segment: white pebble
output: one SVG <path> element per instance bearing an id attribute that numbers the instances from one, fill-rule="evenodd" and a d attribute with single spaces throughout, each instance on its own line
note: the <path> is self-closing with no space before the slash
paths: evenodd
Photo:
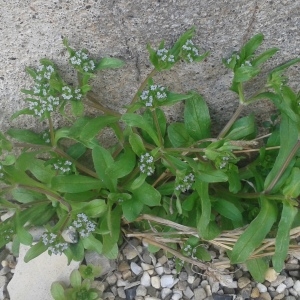
<path id="1" fill-rule="evenodd" d="M 285 288 L 286 290 L 286 285 L 282 283 L 281 284 L 280 283 L 276 289 L 276 292 L 280 293 L 284 292 Z"/>
<path id="2" fill-rule="evenodd" d="M 144 271 L 147 271 L 153 269 L 153 265 L 148 264 L 144 263 L 141 263 L 141 266 Z"/>
<path id="3" fill-rule="evenodd" d="M 178 300 L 182 299 L 182 291 L 177 290 L 173 290 L 173 294 L 171 299 L 174 300 Z"/>
<path id="4" fill-rule="evenodd" d="M 132 271 L 135 275 L 138 275 L 144 270 L 134 262 L 131 262 L 130 267 Z"/>
<path id="5" fill-rule="evenodd" d="M 160 280 L 161 281 L 161 285 L 164 289 L 164 287 L 171 288 L 174 284 L 174 279 L 172 275 L 163 275 Z"/>
<path id="6" fill-rule="evenodd" d="M 185 291 L 182 293 L 189 299 L 191 299 L 194 295 L 193 291 L 189 288 L 191 287 L 187 287 Z"/>
<path id="7" fill-rule="evenodd" d="M 260 293 L 268 292 L 267 291 L 267 287 L 264 285 L 260 283 L 258 283 L 257 286 L 258 290 L 259 288 Z"/>
<path id="8" fill-rule="evenodd" d="M 195 276 L 189 275 L 187 281 L 189 284 L 193 284 L 193 283 L 195 280 Z"/>
<path id="9" fill-rule="evenodd" d="M 147 295 L 147 291 L 146 287 L 145 287 L 141 285 L 137 287 L 136 292 L 136 296 L 145 296 Z"/>
<path id="10" fill-rule="evenodd" d="M 172 291 L 172 290 L 168 288 L 163 288 L 161 292 L 161 296 L 163 300 L 164 299 L 173 292 Z"/>
<path id="11" fill-rule="evenodd" d="M 158 262 L 155 267 L 155 270 L 158 275 L 162 275 L 164 273 L 164 269 L 161 264 L 161 263 Z"/>
<path id="12" fill-rule="evenodd" d="M 152 286 L 151 285 L 150 278 L 150 274 L 149 276 L 148 272 L 145 271 L 142 276 L 140 280 L 141 281 L 141 285 L 145 286 L 146 287 Z"/>
<path id="13" fill-rule="evenodd" d="M 294 284 L 293 289 L 294 287 L 294 289 L 298 294 L 299 296 L 300 294 L 300 282 L 298 279 Z"/>
<path id="14" fill-rule="evenodd" d="M 155 276 L 151 277 L 151 283 L 152 287 L 157 288 L 155 289 L 159 289 L 161 288 L 161 284 L 159 276 Z"/>

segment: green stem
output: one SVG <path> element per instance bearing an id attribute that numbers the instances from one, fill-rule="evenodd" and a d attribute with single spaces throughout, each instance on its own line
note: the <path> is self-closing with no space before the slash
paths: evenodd
<path id="1" fill-rule="evenodd" d="M 59 148 L 55 148 L 54 151 L 55 152 L 61 156 L 66 158 L 75 164 L 76 168 L 77 168 L 86 174 L 92 176 L 90 177 L 98 178 L 98 175 L 93 171 L 81 164 L 77 161 L 75 160 L 61 149 Z"/>
<path id="2" fill-rule="evenodd" d="M 130 104 L 130 106 L 136 102 L 138 100 L 139 96 L 139 95 L 145 88 L 147 84 L 149 79 L 153 77 L 158 71 L 155 69 L 153 69 L 147 76 L 140 86 L 132 100 Z M 127 110 L 127 112 L 130 112 L 130 107 Z"/>
<path id="3" fill-rule="evenodd" d="M 48 117 L 49 127 L 50 135 L 51 145 L 54 145 L 55 138 L 53 124 L 51 116 Z"/>
<path id="4" fill-rule="evenodd" d="M 103 106 L 103 105 L 98 102 L 94 93 L 93 92 L 89 92 L 87 95 L 87 98 L 90 102 L 91 106 L 92 106 L 97 109 L 108 115 L 119 117 L 121 117 L 121 114 L 113 110 Z"/>
<path id="5" fill-rule="evenodd" d="M 286 169 L 293 158 L 300 147 L 300 140 L 299 138 L 297 142 L 294 146 L 289 155 L 285 161 L 281 168 L 276 176 L 269 185 L 264 192 L 266 194 L 268 194 L 273 188 L 279 180 L 282 175 Z"/>
<path id="6" fill-rule="evenodd" d="M 228 132 L 233 124 L 239 116 L 243 109 L 245 105 L 241 103 L 240 103 L 237 109 L 228 122 L 219 134 L 218 137 L 220 139 L 224 137 Z"/>
<path id="7" fill-rule="evenodd" d="M 158 134 L 159 142 L 159 146 L 162 147 L 163 145 L 163 140 L 161 130 L 159 124 L 158 118 L 157 116 L 155 108 L 153 111 L 152 109 L 152 114 L 154 121 L 156 129 Z"/>
<path id="8" fill-rule="evenodd" d="M 58 195 L 55 193 L 51 191 L 43 189 L 39 187 L 29 186 L 21 184 L 18 185 L 18 186 L 25 189 L 30 190 L 43 194 L 47 195 L 55 199 L 61 204 L 67 208 L 68 213 L 69 213 L 73 210 L 72 209 L 71 205 Z"/>

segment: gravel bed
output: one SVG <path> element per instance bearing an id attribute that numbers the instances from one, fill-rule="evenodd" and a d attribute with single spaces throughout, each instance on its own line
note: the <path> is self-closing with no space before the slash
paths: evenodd
<path id="1" fill-rule="evenodd" d="M 154 254 L 148 252 L 147 246 L 135 239 L 130 239 L 123 247 L 120 253 L 119 259 L 115 263 L 116 269 L 102 277 L 98 278 L 93 284 L 93 286 L 103 291 L 103 300 L 157 300 L 161 299 L 166 300 L 209 300 L 254 299 L 277 300 L 281 299 L 292 300 L 300 299 L 300 266 L 299 264 L 300 256 L 289 257 L 286 263 L 285 268 L 280 274 L 276 274 L 273 269 L 269 269 L 266 279 L 263 283 L 256 283 L 251 277 L 245 266 L 228 266 L 228 269 L 220 271 L 221 274 L 227 273 L 230 279 L 226 285 L 222 284 L 215 278 L 205 275 L 196 267 L 185 266 L 178 275 L 176 272 L 174 259 L 166 256 L 164 252 L 160 251 Z M 0 253 L 1 264 L 0 271 L 0 300 L 10 300 L 6 293 L 6 286 L 13 275 L 17 260 L 7 249 L 3 249 Z M 220 261 L 224 259 L 223 254 L 214 249 L 210 251 L 214 261 Z"/>

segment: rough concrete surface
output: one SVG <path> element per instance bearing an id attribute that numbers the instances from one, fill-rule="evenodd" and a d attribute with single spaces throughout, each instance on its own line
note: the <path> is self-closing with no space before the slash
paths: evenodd
<path id="1" fill-rule="evenodd" d="M 161 39 L 165 39 L 167 45 L 171 45 L 179 35 L 192 26 L 197 27 L 194 42 L 205 50 L 211 51 L 211 55 L 203 63 L 191 65 L 182 63 L 170 71 L 155 76 L 156 81 L 176 92 L 185 92 L 192 89 L 202 94 L 208 102 L 213 119 L 219 128 L 227 121 L 237 105 L 236 96 L 227 89 L 230 85 L 231 73 L 221 64 L 221 58 L 227 56 L 255 33 L 261 32 L 266 36 L 262 49 L 278 46 L 281 50 L 272 61 L 265 66 L 266 71 L 276 64 L 299 55 L 300 47 L 300 37 L 298 33 L 300 22 L 300 1 L 294 0 L 269 1 L 235 0 L 122 0 L 0 0 L 0 102 L 1 106 L 0 119 L 0 128 L 4 130 L 10 125 L 29 128 L 40 129 L 39 121 L 27 116 L 21 117 L 10 123 L 9 116 L 17 110 L 25 107 L 24 96 L 20 92 L 20 88 L 29 88 L 33 82 L 25 72 L 25 66 L 36 67 L 40 58 L 46 57 L 58 64 L 67 81 L 72 82 L 74 73 L 67 64 L 68 56 L 62 42 L 62 37 L 67 37 L 73 48 L 87 48 L 93 57 L 114 56 L 125 60 L 126 66 L 121 69 L 102 72 L 94 83 L 95 90 L 106 105 L 121 111 L 123 106 L 128 104 L 139 85 L 151 70 L 145 45 L 150 42 L 153 46 L 157 46 Z M 269 104 L 263 103 L 249 109 L 254 111 L 258 116 L 267 117 L 266 110 L 270 111 L 274 108 Z M 181 118 L 182 111 L 179 104 L 170 111 L 170 119 Z M 298 67 L 291 67 L 290 73 L 294 78 L 294 86 L 298 84 Z M 56 120 L 56 126 L 61 124 Z"/>

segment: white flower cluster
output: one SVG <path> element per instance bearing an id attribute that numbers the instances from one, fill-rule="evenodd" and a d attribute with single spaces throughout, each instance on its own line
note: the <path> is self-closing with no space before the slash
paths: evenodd
<path id="1" fill-rule="evenodd" d="M 90 60 L 88 56 L 84 51 L 80 50 L 78 51 L 76 51 L 74 55 L 70 57 L 70 63 L 76 68 L 81 68 L 86 72 L 91 72 L 95 70 L 95 64 L 93 60 Z"/>
<path id="2" fill-rule="evenodd" d="M 173 63 L 175 62 L 175 58 L 173 54 L 172 56 L 166 48 L 161 48 L 163 49 L 158 49 L 156 53 L 158 57 L 159 57 L 161 61 L 165 62 L 169 62 Z"/>
<path id="3" fill-rule="evenodd" d="M 180 183 L 181 184 L 178 184 L 175 188 L 175 190 L 179 191 L 184 192 L 188 191 L 192 186 L 193 182 L 194 184 L 195 179 L 194 175 L 191 173 L 187 175 L 186 175 Z"/>
<path id="4" fill-rule="evenodd" d="M 50 87 L 51 86 L 47 83 L 35 83 L 35 85 L 33 87 L 33 93 L 36 95 L 47 97 L 45 96 L 49 95 Z"/>
<path id="5" fill-rule="evenodd" d="M 195 256 L 197 250 L 195 246 L 195 248 L 192 248 L 192 246 L 188 244 L 189 245 L 187 245 L 183 248 L 183 252 L 184 251 L 186 256 L 189 256 L 193 258 L 193 259 L 197 258 Z"/>
<path id="6" fill-rule="evenodd" d="M 141 155 L 140 160 L 139 168 L 142 173 L 146 173 L 149 177 L 150 176 L 154 173 L 155 169 L 154 164 L 154 158 L 148 153 L 143 154 L 145 155 Z"/>
<path id="7" fill-rule="evenodd" d="M 193 62 L 199 55 L 199 53 L 198 49 L 191 40 L 187 40 L 185 44 L 182 47 L 182 54 L 183 58 L 189 62 Z"/>
<path id="8" fill-rule="evenodd" d="M 60 255 L 68 248 L 68 243 L 64 242 L 59 242 L 58 237 L 56 234 L 49 232 L 45 232 L 42 236 L 42 241 L 45 246 L 48 246 L 48 251 L 52 252 L 51 253 L 51 254 Z"/>
<path id="9" fill-rule="evenodd" d="M 95 229 L 96 225 L 88 219 L 88 217 L 83 213 L 79 213 L 81 214 L 77 214 L 77 219 L 72 222 L 72 226 L 75 227 L 79 234 L 82 238 L 88 237 L 91 233 L 95 231 Z"/>
<path id="10" fill-rule="evenodd" d="M 49 131 L 45 131 L 41 133 L 42 137 L 42 139 L 46 142 L 44 143 L 50 144 L 51 140 L 50 139 L 50 132 Z"/>
<path id="11" fill-rule="evenodd" d="M 42 65 L 38 67 L 36 71 L 37 71 L 37 75 L 35 79 L 36 81 L 41 82 L 45 81 L 46 80 L 50 80 L 51 76 L 54 72 L 55 71 L 53 67 L 54 66 L 48 65 Z"/>
<path id="12" fill-rule="evenodd" d="M 45 113 L 49 113 L 54 111 L 56 107 L 60 104 L 59 98 L 51 95 L 50 95 L 46 97 L 40 97 L 42 98 L 38 100 L 36 99 L 28 99 L 29 103 L 28 108 L 33 112 L 35 116 L 41 117 L 44 116 Z"/>
<path id="13" fill-rule="evenodd" d="M 222 161 L 220 165 L 219 166 L 220 170 L 221 169 L 225 168 L 228 164 L 230 157 L 228 156 L 224 156 L 223 158 L 222 156 Z"/>
<path id="14" fill-rule="evenodd" d="M 11 240 L 13 233 L 14 235 L 14 231 L 11 227 L 10 229 L 7 229 L 3 231 L 2 236 L 7 242 Z"/>
<path id="15" fill-rule="evenodd" d="M 62 98 L 66 100 L 81 100 L 83 95 L 82 94 L 80 89 L 79 88 L 77 89 L 70 88 L 69 86 L 66 86 L 62 87 Z"/>
<path id="16" fill-rule="evenodd" d="M 0 163 L 0 179 L 3 179 L 4 178 L 3 167 Z"/>
<path id="17" fill-rule="evenodd" d="M 167 97 L 166 88 L 159 85 L 153 85 L 149 86 L 148 90 L 144 90 L 140 96 L 141 101 L 145 101 L 145 106 L 150 107 L 154 106 L 153 105 L 153 102 L 154 100 L 163 101 L 167 99 Z"/>
<path id="18" fill-rule="evenodd" d="M 53 163 L 53 168 L 63 174 L 67 174 L 71 172 L 72 170 L 72 165 L 73 165 L 71 161 L 59 158 L 59 159 L 55 160 L 57 161 Z"/>

